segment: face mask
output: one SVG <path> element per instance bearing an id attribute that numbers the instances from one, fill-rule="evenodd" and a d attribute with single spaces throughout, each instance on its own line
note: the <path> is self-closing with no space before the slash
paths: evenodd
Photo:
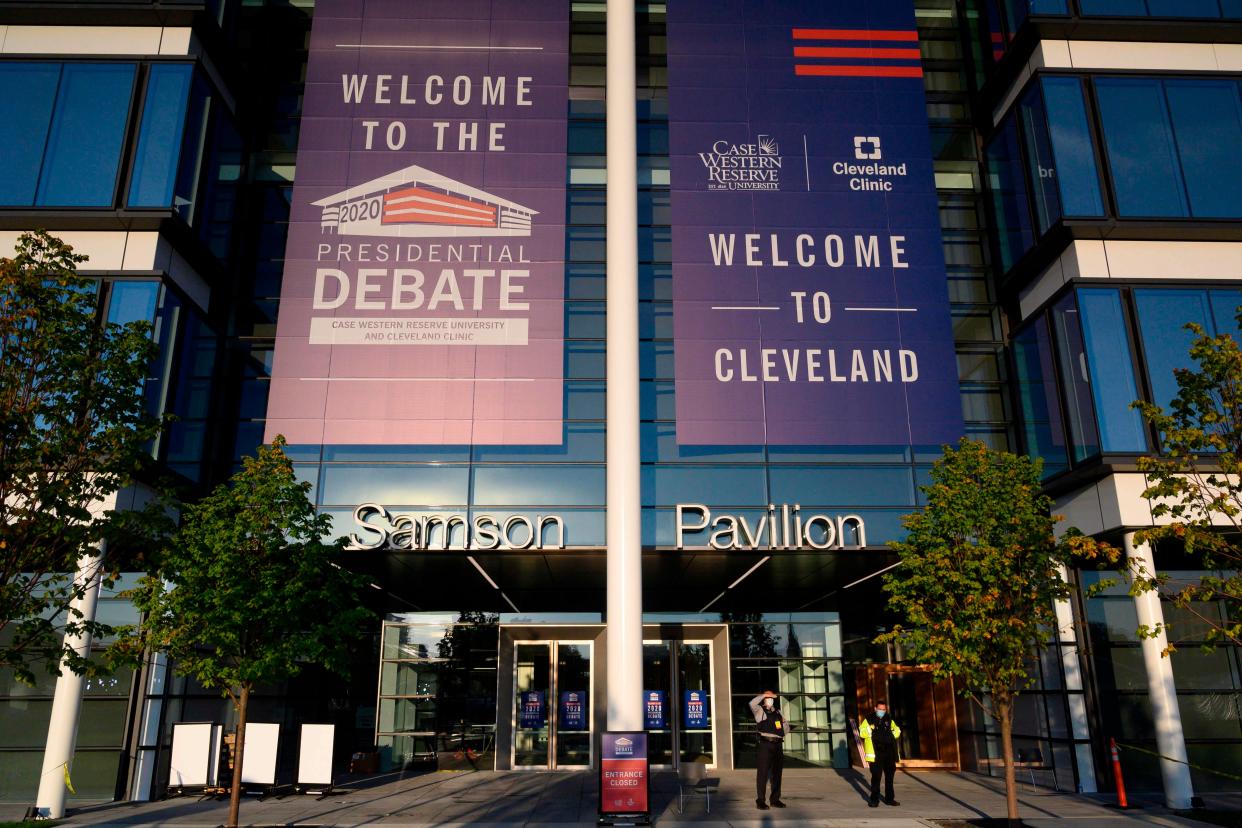
<path id="1" fill-rule="evenodd" d="M 887 711 L 883 710 L 877 710 L 876 713 L 877 718 L 883 718 L 886 714 Z"/>
<path id="2" fill-rule="evenodd" d="M 774 707 L 774 700 L 770 699 L 766 699 L 763 703 L 764 708 L 771 711 Z"/>

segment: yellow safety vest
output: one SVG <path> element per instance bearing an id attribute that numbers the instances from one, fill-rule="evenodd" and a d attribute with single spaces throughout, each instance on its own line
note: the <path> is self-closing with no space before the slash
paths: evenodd
<path id="1" fill-rule="evenodd" d="M 860 721 L 859 729 L 860 735 L 864 742 L 864 749 L 866 761 L 870 762 L 875 760 L 875 751 L 872 736 L 873 729 L 868 720 L 864 718 Z M 895 720 L 890 719 L 890 727 L 894 740 L 899 740 L 901 735 L 901 730 Z"/>

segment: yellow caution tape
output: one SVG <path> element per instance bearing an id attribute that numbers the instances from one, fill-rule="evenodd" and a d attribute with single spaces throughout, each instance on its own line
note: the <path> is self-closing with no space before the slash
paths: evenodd
<path id="1" fill-rule="evenodd" d="M 1237 775 L 1206 767 L 1186 761 L 1166 756 L 1150 750 L 1134 745 L 1121 743 L 1117 743 L 1119 748 L 1131 750 L 1146 754 L 1177 763 L 1186 765 L 1191 768 L 1226 778 L 1234 780 L 1242 781 L 1242 776 Z"/>
<path id="2" fill-rule="evenodd" d="M 76 795 L 76 791 L 73 786 L 70 775 L 69 764 L 67 761 L 63 766 L 65 785 L 70 793 Z"/>

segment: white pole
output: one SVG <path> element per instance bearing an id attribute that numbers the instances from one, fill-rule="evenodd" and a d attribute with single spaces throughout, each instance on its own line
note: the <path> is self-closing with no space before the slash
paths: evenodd
<path id="1" fill-rule="evenodd" d="M 1192 806 L 1193 791 L 1173 672 L 1170 660 L 1161 654 L 1167 645 L 1167 638 L 1163 630 L 1156 637 L 1143 639 L 1141 644 L 1157 741 L 1157 751 L 1162 757 L 1159 761 L 1167 807 L 1171 809 L 1188 809 Z M 1125 533 L 1124 546 L 1131 571 L 1152 578 L 1156 572 L 1150 545 L 1135 543 L 1134 533 Z M 1152 589 L 1134 597 L 1139 626 L 1154 628 L 1163 625 L 1164 619 L 1158 593 Z"/>
<path id="2" fill-rule="evenodd" d="M 39 818 L 60 819 L 64 817 L 67 791 L 66 768 L 71 771 L 84 688 L 84 678 L 67 669 L 62 671 L 56 682 L 43 763 L 36 802 Z M 75 623 L 94 622 L 100 588 L 103 554 L 101 550 L 81 558 L 75 578 L 75 586 L 86 585 L 82 595 L 72 601 L 68 620 Z M 64 646 L 83 658 L 90 653 L 91 634 L 83 632 L 65 635 Z"/>
<path id="3" fill-rule="evenodd" d="M 609 0 L 607 7 L 606 139 L 607 149 L 606 321 L 607 469 L 607 646 L 608 730 L 643 730 L 642 680 L 641 507 L 640 491 L 638 273 L 635 7 L 633 0 Z"/>

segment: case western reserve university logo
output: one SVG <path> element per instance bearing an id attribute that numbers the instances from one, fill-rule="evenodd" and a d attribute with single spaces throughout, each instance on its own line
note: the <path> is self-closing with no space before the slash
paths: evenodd
<path id="1" fill-rule="evenodd" d="M 426 237 L 449 236 L 457 238 L 531 235 L 532 219 L 536 211 L 416 165 L 350 188 L 314 202 L 314 206 L 322 207 L 321 232 L 330 234 L 399 237 Z"/>
<path id="2" fill-rule="evenodd" d="M 772 136 L 760 134 L 754 143 L 744 143 L 736 144 L 724 139 L 715 142 L 709 151 L 698 153 L 708 175 L 707 190 L 780 190 L 779 178 L 782 162 L 778 143 Z"/>

